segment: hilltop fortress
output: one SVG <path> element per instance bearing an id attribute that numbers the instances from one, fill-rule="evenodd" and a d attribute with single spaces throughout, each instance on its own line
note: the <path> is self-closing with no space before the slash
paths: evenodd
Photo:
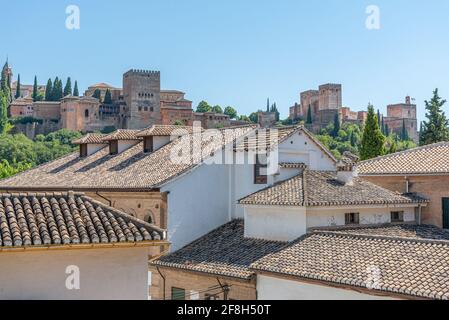
<path id="1" fill-rule="evenodd" d="M 185 93 L 178 90 L 161 90 L 161 76 L 159 71 L 131 69 L 123 74 L 123 88 L 117 88 L 105 83 L 99 83 L 88 87 L 83 96 L 67 95 L 59 101 L 33 101 L 32 97 L 33 85 L 21 85 L 21 96 L 11 102 L 9 106 L 9 117 L 23 120 L 17 121 L 14 130 L 18 132 L 22 132 L 31 138 L 38 134 L 45 134 L 63 128 L 76 131 L 89 132 L 118 129 L 142 129 L 155 124 L 162 124 L 166 125 L 175 124 L 192 125 L 194 121 L 200 121 L 204 128 L 227 127 L 237 123 L 233 121 L 226 115 L 212 112 L 204 113 L 193 112 L 192 101 L 185 98 Z M 111 95 L 111 103 L 103 103 L 107 90 Z M 96 91 L 100 93 L 100 99 L 92 97 Z M 13 82 L 10 87 L 15 92 L 17 83 Z M 45 92 L 45 86 L 39 86 L 39 91 Z"/>

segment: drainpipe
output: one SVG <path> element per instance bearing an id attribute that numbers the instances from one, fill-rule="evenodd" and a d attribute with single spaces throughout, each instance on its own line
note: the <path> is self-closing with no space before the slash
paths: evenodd
<path id="1" fill-rule="evenodd" d="M 163 280 L 163 300 L 166 300 L 166 279 L 161 272 L 159 267 L 156 267 L 157 270 L 159 274 Z"/>
<path id="2" fill-rule="evenodd" d="M 112 201 L 109 199 L 103 196 L 97 191 L 98 192 L 95 192 L 96 195 L 101 198 L 108 202 L 108 204 L 111 208 L 112 206 Z"/>
<path id="3" fill-rule="evenodd" d="M 225 284 L 224 286 L 222 283 L 221 283 L 219 278 L 217 276 L 217 281 L 222 289 L 223 290 L 224 298 L 225 301 L 228 300 L 228 295 L 230 290 L 229 286 Z"/>

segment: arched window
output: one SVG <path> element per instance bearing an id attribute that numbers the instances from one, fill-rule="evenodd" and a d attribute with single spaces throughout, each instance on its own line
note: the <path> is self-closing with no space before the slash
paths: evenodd
<path id="1" fill-rule="evenodd" d="M 147 214 L 146 216 L 145 214 L 144 221 L 151 224 L 153 223 L 153 219 L 151 214 Z"/>
<path id="2" fill-rule="evenodd" d="M 85 111 L 85 117 L 88 118 L 89 116 L 89 111 L 87 108 Z"/>

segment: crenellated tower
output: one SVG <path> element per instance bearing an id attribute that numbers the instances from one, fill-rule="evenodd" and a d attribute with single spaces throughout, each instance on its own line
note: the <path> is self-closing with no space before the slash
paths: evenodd
<path id="1" fill-rule="evenodd" d="M 124 112 L 122 114 L 124 118 L 123 127 L 130 129 L 142 129 L 154 124 L 159 124 L 163 121 L 161 120 L 160 97 L 160 71 L 141 70 L 131 69 L 123 75 L 123 96 L 126 104 Z"/>

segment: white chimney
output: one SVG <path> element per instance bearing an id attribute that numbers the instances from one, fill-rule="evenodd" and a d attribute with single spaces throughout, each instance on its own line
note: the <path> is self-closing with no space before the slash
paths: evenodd
<path id="1" fill-rule="evenodd" d="M 354 179 L 358 177 L 357 165 L 358 157 L 348 152 L 345 152 L 341 160 L 336 164 L 337 170 L 337 180 L 345 185 L 349 185 L 350 186 L 354 185 Z"/>

